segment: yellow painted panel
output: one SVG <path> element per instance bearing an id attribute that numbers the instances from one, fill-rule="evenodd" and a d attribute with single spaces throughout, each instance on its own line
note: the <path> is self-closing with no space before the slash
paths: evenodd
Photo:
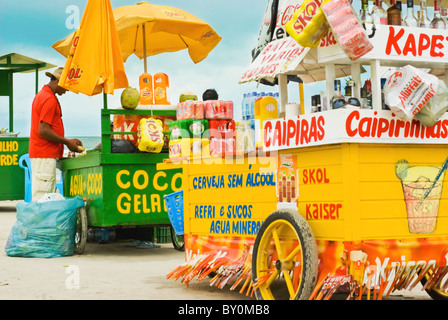
<path id="1" fill-rule="evenodd" d="M 311 185 L 331 183 L 343 183 L 342 174 L 342 165 L 323 165 L 321 166 L 313 166 L 309 167 L 299 166 L 299 183 L 306 185 Z"/>
<path id="2" fill-rule="evenodd" d="M 361 228 L 363 228 L 362 240 L 373 239 L 397 239 L 413 237 L 419 237 L 419 238 L 435 236 L 444 236 L 448 235 L 448 217 L 439 217 L 435 226 L 435 230 L 433 231 L 429 228 L 430 232 L 421 234 L 413 233 L 410 232 L 408 220 L 407 218 L 399 219 L 376 219 L 362 220 L 361 224 Z"/>
<path id="3" fill-rule="evenodd" d="M 298 156 L 297 158 L 299 167 L 308 167 L 338 165 L 342 163 L 341 145 L 335 146 L 313 147 L 310 148 L 300 149 L 298 153 L 296 150 Z M 289 153 L 285 151 L 281 153 Z"/>
<path id="4" fill-rule="evenodd" d="M 185 217 L 193 220 L 200 221 L 207 219 L 248 219 L 263 220 L 270 214 L 277 210 L 276 204 L 274 203 L 263 202 L 251 204 L 238 204 L 229 201 L 227 202 L 218 204 L 214 203 L 212 204 L 208 203 L 196 204 L 191 205 L 188 212 L 185 212 Z"/>
<path id="5" fill-rule="evenodd" d="M 361 201 L 360 204 L 360 213 L 361 219 L 388 219 L 399 218 L 403 217 L 403 213 L 406 211 L 406 207 L 404 199 L 388 200 L 379 201 L 375 200 Z"/>
<path id="6" fill-rule="evenodd" d="M 314 237 L 318 240 L 335 240 L 333 241 L 342 240 L 345 238 L 344 233 L 344 220 L 338 220 L 336 221 L 308 221 L 309 224 L 313 232 Z"/>
<path id="7" fill-rule="evenodd" d="M 190 199 L 190 203 L 194 204 L 198 203 L 219 204 L 226 203 L 230 201 L 233 203 L 247 203 L 268 202 L 272 202 L 276 203 L 277 200 L 276 195 L 276 191 L 275 187 L 256 187 L 254 188 L 242 188 L 228 189 L 224 191 L 219 189 L 193 190 L 189 190 Z"/>
<path id="8" fill-rule="evenodd" d="M 273 213 L 276 209 L 276 203 L 259 203 L 248 205 L 236 205 L 232 203 L 217 204 L 191 205 L 189 211 L 185 213 L 186 226 L 191 234 L 227 235 L 230 236 L 255 236 L 262 223 L 269 214 Z"/>
<path id="9" fill-rule="evenodd" d="M 343 189 L 341 183 L 333 183 L 335 184 L 317 185 L 299 185 L 299 192 L 298 190 L 299 197 L 299 201 L 339 201 L 343 200 Z"/>
<path id="10" fill-rule="evenodd" d="M 242 188 L 249 187 L 253 188 L 264 187 L 275 187 L 276 181 L 276 177 L 275 170 L 265 172 L 261 172 L 257 170 L 251 170 L 239 171 L 235 170 L 231 172 L 215 171 L 214 173 L 210 174 L 189 175 L 188 180 L 188 188 L 192 190 L 219 190 L 226 193 L 228 189 Z"/>
<path id="11" fill-rule="evenodd" d="M 271 169 L 275 170 L 277 167 L 277 155 L 273 153 L 271 157 L 253 158 L 243 158 L 239 159 L 223 158 L 216 158 L 204 159 L 198 163 L 193 163 L 189 165 L 190 175 L 203 175 L 221 173 L 228 173 L 248 171 L 250 166 L 252 170 L 267 170 Z"/>
<path id="12" fill-rule="evenodd" d="M 377 201 L 387 200 L 402 199 L 403 197 L 402 184 L 398 181 L 394 182 L 388 181 L 384 181 L 380 182 L 359 183 L 359 198 L 362 200 L 379 200 Z"/>
<path id="13" fill-rule="evenodd" d="M 359 163 L 395 163 L 402 158 L 416 164 L 442 164 L 448 155 L 448 151 L 446 145 L 407 145 L 367 144 L 359 144 Z"/>
<path id="14" fill-rule="evenodd" d="M 395 170 L 395 162 L 391 163 L 365 164 L 360 164 L 358 173 L 359 177 L 359 181 L 363 182 L 367 182 L 374 181 L 372 182 L 391 181 L 399 181 L 396 175 Z"/>
<path id="15" fill-rule="evenodd" d="M 406 206 L 404 198 L 399 200 L 392 200 L 374 201 L 376 200 L 362 201 L 360 203 L 360 211 L 362 219 L 386 219 L 403 217 L 406 213 Z M 440 201 L 439 208 L 439 216 L 444 216 L 448 217 L 448 199 L 445 198 Z"/>

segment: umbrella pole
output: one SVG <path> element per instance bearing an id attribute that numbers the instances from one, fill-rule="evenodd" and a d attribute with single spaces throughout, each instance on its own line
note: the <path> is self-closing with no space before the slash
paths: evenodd
<path id="1" fill-rule="evenodd" d="M 305 113 L 305 108 L 304 93 L 303 82 L 299 82 L 299 86 L 300 104 L 300 112 L 303 116 Z"/>
<path id="2" fill-rule="evenodd" d="M 108 108 L 107 98 L 107 94 L 103 91 L 103 108 L 106 109 Z"/>
<path id="3" fill-rule="evenodd" d="M 143 22 L 142 26 L 143 40 L 143 44 L 144 62 L 144 72 L 147 73 L 147 64 L 146 47 L 146 34 L 145 25 Z"/>

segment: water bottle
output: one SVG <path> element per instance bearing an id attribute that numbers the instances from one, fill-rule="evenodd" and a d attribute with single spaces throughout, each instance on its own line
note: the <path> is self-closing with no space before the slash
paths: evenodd
<path id="1" fill-rule="evenodd" d="M 259 98 L 259 94 L 257 92 L 253 92 L 252 95 L 252 99 L 250 101 L 250 114 L 249 119 L 254 119 L 255 111 L 255 101 Z"/>
<path id="2" fill-rule="evenodd" d="M 245 103 L 245 107 L 246 111 L 245 116 L 245 120 L 248 120 L 250 118 L 251 110 L 251 105 L 253 97 L 253 94 L 251 93 L 247 93 L 247 97 Z"/>
<path id="3" fill-rule="evenodd" d="M 245 120 L 246 120 L 247 108 L 247 104 L 248 94 L 244 94 L 242 102 L 242 119 Z"/>

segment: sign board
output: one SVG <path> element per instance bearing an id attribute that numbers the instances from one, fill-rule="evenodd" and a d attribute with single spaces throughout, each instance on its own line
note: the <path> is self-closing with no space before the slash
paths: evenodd
<path id="1" fill-rule="evenodd" d="M 339 143 L 358 143 L 431 144 L 446 144 L 448 136 L 448 114 L 441 117 L 433 127 L 425 127 L 418 120 L 406 121 L 400 120 L 392 111 L 377 111 L 362 109 L 355 110 L 339 109 L 324 112 L 302 115 L 293 119 L 277 119 L 265 121 L 263 125 L 264 135 L 263 147 L 264 151 L 271 151 Z"/>
<path id="2" fill-rule="evenodd" d="M 269 43 L 253 62 L 243 75 L 239 82 L 242 83 L 252 81 L 257 81 L 262 78 L 273 79 L 279 74 L 289 71 L 289 65 L 296 67 L 299 62 L 303 59 L 310 49 L 310 48 L 301 47 L 292 37 L 282 39 L 273 41 Z"/>
<path id="3" fill-rule="evenodd" d="M 374 49 L 359 60 L 361 62 L 369 62 L 373 59 L 380 59 L 399 62 L 403 65 L 411 63 L 415 66 L 416 63 L 448 63 L 448 35 L 446 30 L 419 28 L 402 26 L 380 25 L 370 25 L 366 25 L 366 30 Z M 318 52 L 318 63 L 332 62 L 333 63 L 350 61 L 336 42 L 321 42 Z"/>

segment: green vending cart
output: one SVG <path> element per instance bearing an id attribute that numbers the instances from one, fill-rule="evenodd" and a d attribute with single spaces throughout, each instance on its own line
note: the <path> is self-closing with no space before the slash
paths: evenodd
<path id="1" fill-rule="evenodd" d="M 25 175 L 25 171 L 21 166 L 20 160 L 22 156 L 28 153 L 29 137 L 18 137 L 19 133 L 14 133 L 14 107 L 13 90 L 14 74 L 19 73 L 24 73 L 35 72 L 35 92 L 37 93 L 39 89 L 38 78 L 38 71 L 56 67 L 55 65 L 16 53 L 11 53 L 0 56 L 0 97 L 7 97 L 8 102 L 3 106 L 3 98 L 0 102 L 0 108 L 8 108 L 9 118 L 0 118 L 0 175 L 2 179 L 0 186 L 0 201 L 9 200 L 21 200 L 25 199 L 25 186 L 26 180 Z M 31 102 L 30 100 L 29 111 L 31 117 Z M 24 91 L 29 88 L 23 88 Z"/>
<path id="2" fill-rule="evenodd" d="M 59 161 L 59 168 L 63 171 L 64 195 L 68 197 L 82 196 L 86 203 L 86 209 L 87 229 L 96 228 L 123 228 L 148 226 L 157 227 L 171 227 L 173 244 L 176 249 L 183 249 L 183 241 L 176 237 L 172 228 L 165 205 L 163 196 L 182 189 L 182 169 L 163 171 L 156 168 L 157 164 L 162 162 L 169 157 L 168 150 L 164 150 L 160 153 L 112 153 L 111 143 L 114 135 L 119 138 L 130 136 L 136 136 L 136 126 L 126 125 L 130 128 L 128 132 L 120 132 L 119 136 L 111 127 L 111 118 L 120 116 L 133 120 L 145 117 L 175 117 L 175 110 L 156 111 L 150 112 L 146 110 L 126 110 L 102 109 L 101 114 L 102 132 L 101 149 L 88 150 L 85 154 Z"/>
<path id="3" fill-rule="evenodd" d="M 2 182 L 0 185 L 0 201 L 11 200 L 23 200 L 25 197 L 25 174 L 24 170 L 20 165 L 21 156 L 28 153 L 29 138 L 22 138 L 15 136 L 12 134 L 0 134 L 0 175 L 2 178 Z"/>

